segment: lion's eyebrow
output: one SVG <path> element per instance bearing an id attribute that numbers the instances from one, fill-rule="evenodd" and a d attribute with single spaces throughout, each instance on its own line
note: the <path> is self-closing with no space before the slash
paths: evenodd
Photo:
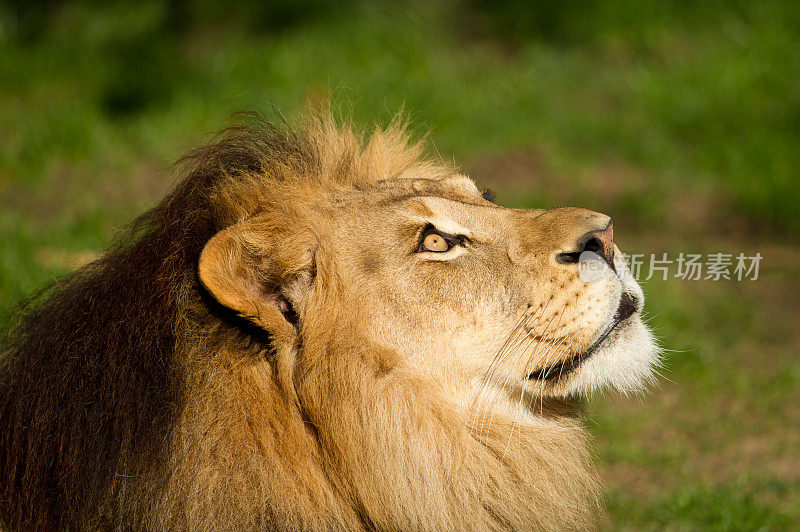
<path id="1" fill-rule="evenodd" d="M 420 217 L 421 219 L 434 226 L 437 230 L 456 235 L 470 236 L 473 232 L 452 219 L 453 218 L 436 214 L 436 210 L 431 207 L 428 203 L 429 197 L 420 197 L 420 204 L 424 206 L 428 212 Z"/>
<path id="2" fill-rule="evenodd" d="M 462 235 L 468 237 L 472 235 L 472 231 L 450 219 L 441 217 L 432 217 L 427 220 L 431 224 L 438 230 L 453 235 Z"/>

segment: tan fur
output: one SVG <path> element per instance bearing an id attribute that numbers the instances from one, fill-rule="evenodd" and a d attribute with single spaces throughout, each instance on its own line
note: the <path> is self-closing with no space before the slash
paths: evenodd
<path id="1" fill-rule="evenodd" d="M 220 437 L 230 441 L 225 448 L 249 444 L 256 459 L 239 471 L 244 492 L 234 496 L 241 503 L 252 494 L 255 507 L 274 493 L 288 494 L 295 507 L 283 509 L 289 515 L 296 511 L 304 528 L 336 525 L 401 530 L 425 529 L 450 530 L 468 527 L 478 530 L 583 528 L 590 525 L 598 509 L 598 488 L 586 445 L 586 437 L 572 408 L 547 418 L 541 405 L 539 423 L 524 423 L 507 413 L 491 412 L 492 423 L 476 433 L 471 426 L 476 414 L 453 387 L 469 387 L 469 378 L 441 376 L 403 358 L 396 350 L 374 340 L 368 315 L 381 310 L 370 305 L 371 292 L 352 288 L 362 281 L 387 290 L 382 277 L 392 272 L 359 271 L 358 262 L 366 256 L 402 252 L 409 242 L 378 242 L 378 249 L 366 249 L 356 241 L 339 247 L 330 240 L 366 239 L 363 232 L 385 231 L 400 223 L 392 210 L 381 211 L 382 220 L 364 216 L 363 197 L 373 206 L 408 194 L 440 196 L 485 205 L 452 169 L 421 159 L 418 145 L 408 145 L 399 127 L 374 134 L 363 150 L 357 136 L 324 120 L 305 130 L 316 164 L 313 172 L 297 173 L 295 169 L 278 168 L 274 175 L 257 175 L 240 190 L 223 192 L 239 241 L 226 243 L 225 250 L 250 247 L 257 259 L 243 270 L 260 272 L 262 285 L 276 287 L 294 283 L 315 260 L 317 284 L 291 299 L 302 315 L 301 348 L 287 337 L 273 367 L 266 362 L 255 363 L 223 390 L 251 390 L 251 395 L 240 399 L 235 410 L 245 412 L 268 396 L 293 400 L 280 431 L 259 430 L 260 424 L 251 420 L 238 431 Z M 245 301 L 253 283 L 240 281 L 249 274 L 205 277 L 201 261 L 201 278 L 220 301 L 284 337 L 282 321 L 268 300 L 261 309 Z M 547 233 L 523 243 L 534 249 L 517 251 L 528 256 L 542 249 L 559 250 L 563 241 L 574 237 L 581 223 L 561 214 L 539 224 Z M 272 461 L 297 462 L 279 483 L 259 481 L 265 450 Z M 423 321 L 435 320 L 436 300 L 410 319 L 424 331 Z M 214 264 L 220 269 L 242 268 L 239 257 L 226 256 Z M 531 294 L 529 299 L 559 298 L 564 286 Z M 201 409 L 226 417 L 217 398 Z M 554 268 L 547 280 L 551 284 L 571 275 Z M 195 464 L 185 471 L 191 475 L 217 468 Z M 213 486 L 215 482 L 203 477 L 182 485 Z M 281 379 L 281 354 L 292 362 Z M 466 309 L 456 309 L 462 321 L 472 317 Z M 552 309 L 568 310 L 569 303 L 559 301 Z M 227 483 L 237 469 L 227 469 L 224 478 Z M 217 242 L 204 253 L 220 253 Z M 355 235 L 346 219 L 357 220 Z M 222 301 L 236 293 L 241 301 Z M 553 317 L 539 314 L 541 323 Z M 513 223 L 499 229 L 514 231 Z M 542 285 L 541 274 L 531 281 Z M 423 204 L 418 212 L 431 213 Z M 215 456 L 232 454 L 220 449 Z M 274 441 L 278 432 L 286 440 Z"/>
<path id="2" fill-rule="evenodd" d="M 177 304 L 175 362 L 179 374 L 181 405 L 167 444 L 168 476 L 146 500 L 124 493 L 106 511 L 138 516 L 142 525 L 152 529 L 413 530 L 557 530 L 590 528 L 600 511 L 600 491 L 575 397 L 601 383 L 628 388 L 647 378 L 646 370 L 631 377 L 624 362 L 634 350 L 648 353 L 647 367 L 654 362 L 654 347 L 637 314 L 593 356 L 591 374 L 581 366 L 558 379 L 537 382 L 528 375 L 555 363 L 565 363 L 592 345 L 613 315 L 623 290 L 642 296 L 638 288 L 611 275 L 592 285 L 579 280 L 576 265 L 556 263 L 556 253 L 572 251 L 579 236 L 609 222 L 607 217 L 581 209 L 519 210 L 501 208 L 483 199 L 471 181 L 446 165 L 423 158 L 421 144 L 409 143 L 401 125 L 374 133 L 366 142 L 348 127 L 337 127 L 326 114 L 311 114 L 297 131 L 231 135 L 236 146 L 252 145 L 257 161 L 244 167 L 217 162 L 215 149 L 199 153 L 194 164 L 219 174 L 208 199 L 218 228 L 196 259 L 201 290 L 192 271 L 185 272 L 170 294 Z M 464 232 L 470 243 L 441 255 L 416 252 L 420 230 L 429 222 L 445 233 Z M 612 373 L 619 363 L 622 385 L 606 375 Z M 198 293 L 207 290 L 220 307 Z"/>

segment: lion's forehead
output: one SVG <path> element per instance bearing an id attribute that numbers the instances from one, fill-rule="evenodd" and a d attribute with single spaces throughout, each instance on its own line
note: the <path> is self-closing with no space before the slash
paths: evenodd
<path id="1" fill-rule="evenodd" d="M 456 173 L 443 178 L 432 178 L 424 176 L 391 179 L 378 181 L 374 184 L 373 192 L 384 196 L 386 200 L 415 196 L 439 196 L 461 201 L 466 200 L 473 200 L 481 198 L 481 192 L 471 178 L 464 175 Z"/>

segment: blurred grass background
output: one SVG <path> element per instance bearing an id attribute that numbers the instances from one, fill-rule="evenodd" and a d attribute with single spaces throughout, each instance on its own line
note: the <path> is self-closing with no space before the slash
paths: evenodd
<path id="1" fill-rule="evenodd" d="M 308 99 L 331 93 L 337 106 L 363 126 L 386 122 L 402 107 L 410 113 L 420 135 L 429 131 L 439 153 L 457 159 L 466 171 L 498 192 L 500 202 L 516 206 L 580 205 L 612 214 L 623 251 L 642 253 L 763 253 L 758 281 L 644 281 L 651 323 L 670 350 L 666 375 L 659 388 L 640 398 L 597 397 L 591 405 L 591 425 L 607 485 L 610 514 L 603 527 L 618 529 L 784 529 L 800 526 L 800 302 L 800 246 L 800 3 L 788 0 L 739 1 L 635 0 L 532 2 L 511 0 L 413 1 L 311 0 L 227 3 L 218 0 L 124 1 L 0 0 L 0 315 L 6 324 L 23 298 L 102 248 L 124 222 L 170 189 L 169 164 L 189 148 L 207 140 L 241 109 L 280 110 L 290 116 Z"/>

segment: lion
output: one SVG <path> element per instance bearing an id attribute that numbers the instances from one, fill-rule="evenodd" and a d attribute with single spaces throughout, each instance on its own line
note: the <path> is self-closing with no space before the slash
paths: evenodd
<path id="1" fill-rule="evenodd" d="M 581 420 L 583 397 L 598 388 L 639 389 L 650 380 L 659 356 L 655 341 L 641 319 L 643 296 L 614 243 L 611 218 L 582 208 L 516 209 L 500 207 L 454 167 L 425 155 L 423 141 L 413 141 L 401 120 L 366 137 L 324 112 L 312 112 L 292 126 L 259 120 L 235 127 L 182 160 L 187 176 L 156 206 L 134 221 L 100 258 L 71 274 L 29 304 L 7 341 L 0 372 L 0 522 L 9 529 L 300 530 L 556 530 L 589 528 L 601 514 L 602 491 Z M 599 257 L 604 268 L 591 283 L 580 278 L 580 258 L 588 251 Z"/>

